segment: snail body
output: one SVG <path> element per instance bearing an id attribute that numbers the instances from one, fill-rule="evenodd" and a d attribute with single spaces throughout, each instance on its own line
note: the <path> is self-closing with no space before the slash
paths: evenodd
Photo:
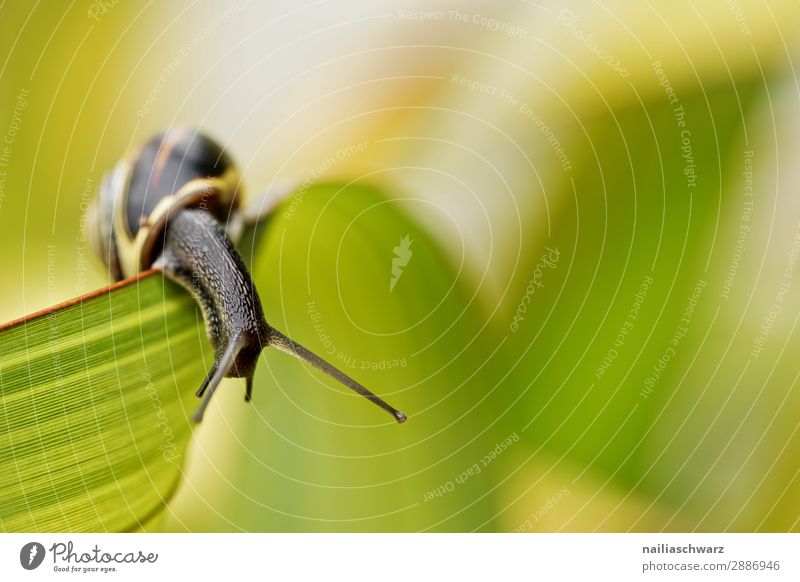
<path id="1" fill-rule="evenodd" d="M 246 218 L 238 205 L 241 197 L 239 172 L 221 147 L 204 135 L 181 129 L 171 129 L 147 141 L 131 160 L 122 162 L 104 179 L 99 196 L 90 212 L 90 230 L 93 246 L 115 280 L 133 276 L 146 269 L 156 269 L 188 290 L 201 306 L 208 338 L 215 352 L 214 362 L 196 395 L 204 398 L 194 417 L 199 423 L 214 392 L 224 377 L 244 378 L 246 382 L 245 400 L 251 399 L 253 376 L 263 347 L 271 346 L 296 357 L 323 371 L 391 413 L 399 423 L 407 418 L 351 378 L 270 326 L 266 321 L 257 291 L 245 264 L 234 247 Z"/>

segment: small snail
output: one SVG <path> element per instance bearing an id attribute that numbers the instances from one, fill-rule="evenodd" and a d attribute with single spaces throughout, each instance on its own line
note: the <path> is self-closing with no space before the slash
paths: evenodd
<path id="1" fill-rule="evenodd" d="M 121 162 L 105 177 L 98 197 L 90 211 L 90 229 L 93 247 L 116 281 L 151 268 L 158 270 L 191 292 L 201 307 L 209 340 L 215 351 L 215 361 L 197 393 L 202 400 L 193 420 L 200 422 L 213 394 L 224 377 L 237 377 L 246 379 L 245 401 L 251 398 L 253 377 L 259 356 L 264 346 L 271 346 L 311 364 L 392 414 L 399 423 L 407 417 L 336 368 L 273 328 L 266 322 L 256 289 L 244 263 L 234 246 L 245 222 L 254 220 L 239 208 L 239 173 L 223 149 L 210 139 L 193 131 L 171 129 L 147 141 L 131 160 Z"/>

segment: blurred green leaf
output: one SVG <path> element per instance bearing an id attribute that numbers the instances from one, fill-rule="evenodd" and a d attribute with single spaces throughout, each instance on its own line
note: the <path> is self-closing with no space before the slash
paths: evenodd
<path id="1" fill-rule="evenodd" d="M 797 529 L 796 511 L 781 516 L 775 506 L 797 504 L 791 485 L 795 473 L 785 453 L 797 424 L 796 408 L 787 405 L 796 373 L 788 360 L 777 370 L 750 354 L 775 297 L 796 231 L 791 204 L 781 205 L 790 216 L 769 222 L 773 201 L 765 199 L 776 187 L 762 180 L 750 200 L 756 208 L 746 223 L 745 174 L 754 157 L 763 172 L 774 163 L 774 127 L 762 125 L 780 91 L 756 78 L 734 84 L 682 86 L 677 103 L 669 103 L 665 94 L 587 121 L 582 154 L 587 157 L 574 177 L 551 238 L 544 244 L 561 252 L 557 268 L 545 270 L 544 288 L 537 289 L 509 348 L 518 361 L 504 394 L 507 401 L 520 400 L 516 413 L 529 441 L 556 460 L 547 467 L 565 469 L 570 478 L 556 484 L 540 485 L 537 459 L 526 461 L 517 477 L 507 523 L 511 528 L 562 486 L 595 491 L 579 507 L 571 506 L 560 526 L 566 529 L 748 531 Z M 781 272 L 765 286 L 764 299 L 757 309 L 747 308 L 764 264 L 756 261 L 773 237 L 775 270 Z M 794 311 L 789 296 L 779 341 L 789 342 Z M 522 272 L 527 286 L 545 249 L 542 245 Z M 596 506 L 610 491 L 619 500 L 598 514 Z M 638 504 L 634 513 L 624 509 L 629 500 Z M 517 288 L 516 298 L 524 297 L 527 287 Z"/>

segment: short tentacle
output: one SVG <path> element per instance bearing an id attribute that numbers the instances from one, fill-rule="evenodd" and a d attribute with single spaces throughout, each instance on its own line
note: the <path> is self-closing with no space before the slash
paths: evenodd
<path id="1" fill-rule="evenodd" d="M 251 375 L 246 378 L 246 386 L 245 401 L 249 403 L 252 397 L 253 381 L 253 376 Z"/>

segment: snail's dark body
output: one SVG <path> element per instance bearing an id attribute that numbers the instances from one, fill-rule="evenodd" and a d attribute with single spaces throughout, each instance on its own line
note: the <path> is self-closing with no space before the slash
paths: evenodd
<path id="1" fill-rule="evenodd" d="M 293 355 L 322 370 L 391 413 L 402 423 L 406 417 L 349 377 L 267 324 L 255 286 L 229 235 L 238 232 L 242 218 L 238 210 L 238 174 L 225 152 L 213 141 L 197 133 L 175 129 L 156 136 L 144 145 L 132 162 L 120 164 L 105 180 L 92 216 L 93 242 L 115 279 L 131 276 L 144 269 L 156 268 L 191 292 L 202 309 L 208 337 L 215 351 L 215 362 L 197 393 L 199 397 L 209 390 L 194 418 L 199 421 L 222 377 L 244 377 L 247 383 L 246 398 L 250 399 L 253 376 L 260 353 L 268 345 Z"/>
<path id="2" fill-rule="evenodd" d="M 215 361 L 221 361 L 227 346 L 235 345 L 239 346 L 228 376 L 246 378 L 250 384 L 261 349 L 269 343 L 269 327 L 266 323 L 260 301 L 251 278 L 241 258 L 229 240 L 219 221 L 206 211 L 191 208 L 178 211 L 170 220 L 165 232 L 163 249 L 155 264 L 167 275 L 189 290 L 196 297 L 203 311 L 208 337 L 215 350 Z"/>

